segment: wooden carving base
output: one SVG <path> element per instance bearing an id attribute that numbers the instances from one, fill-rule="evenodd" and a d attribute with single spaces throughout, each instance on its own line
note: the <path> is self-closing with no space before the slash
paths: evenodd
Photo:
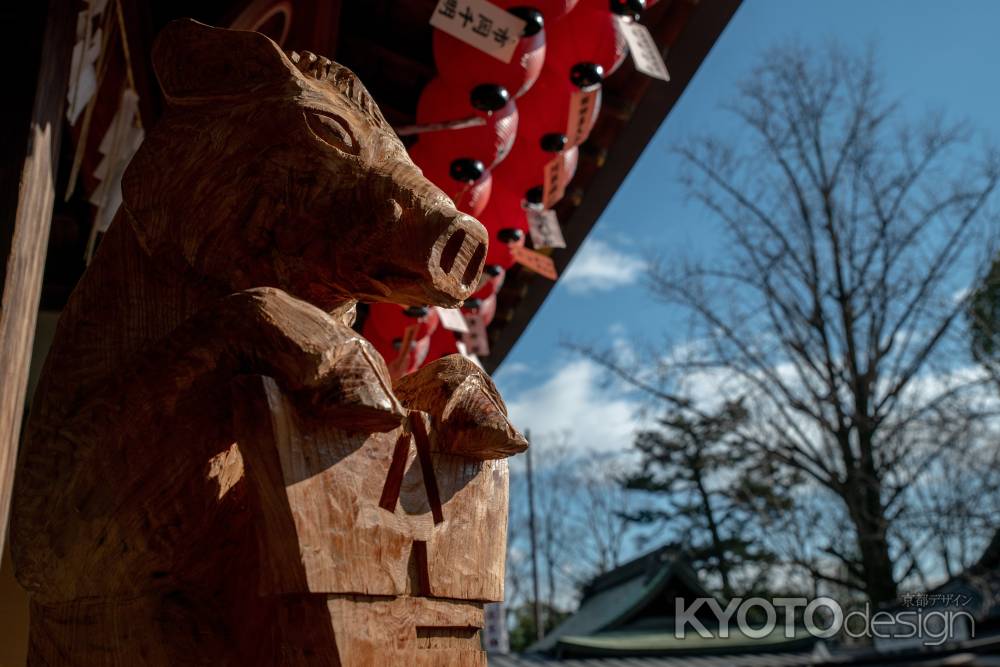
<path id="1" fill-rule="evenodd" d="M 502 600 L 509 470 L 505 459 L 476 460 L 435 451 L 431 439 L 412 431 L 415 419 L 433 428 L 431 417 L 415 411 L 408 422 L 393 431 L 366 436 L 349 433 L 302 414 L 269 377 L 245 376 L 233 383 L 233 421 L 237 442 L 213 459 L 207 473 L 217 484 L 220 497 L 244 490 L 249 516 L 254 517 L 256 546 L 247 543 L 246 561 L 232 563 L 233 574 L 254 579 L 238 582 L 247 592 L 243 604 L 219 609 L 197 598 L 198 590 L 153 594 L 126 599 L 87 599 L 61 604 L 35 605 L 32 615 L 32 664 L 253 665 L 332 665 L 354 666 L 415 665 L 468 667 L 487 664 L 480 642 L 484 602 Z M 83 662 L 67 659 L 66 650 L 73 651 Z"/>
<path id="2" fill-rule="evenodd" d="M 482 604 L 414 597 L 338 596 L 282 596 L 265 602 L 272 602 L 271 628 L 264 628 L 253 651 L 245 652 L 231 642 L 200 634 L 188 609 L 178 608 L 170 619 L 154 612 L 162 602 L 140 599 L 112 603 L 82 601 L 56 608 L 32 606 L 33 622 L 29 666 L 119 665 L 133 667 L 196 665 L 257 667 L 487 667 L 486 654 L 480 648 L 480 632 L 483 622 Z M 166 634 L 158 630 L 169 623 L 174 630 Z"/>
<path id="3" fill-rule="evenodd" d="M 484 601 L 502 601 L 508 483 L 507 460 L 474 460 L 433 451 L 425 430 L 431 420 L 414 411 L 409 424 L 391 432 L 360 438 L 301 415 L 270 378 L 241 379 L 234 387 L 235 429 L 250 484 L 250 500 L 259 510 L 260 595 L 280 598 L 282 665 L 315 664 L 317 655 L 332 665 L 423 665 L 472 667 L 487 664 L 480 643 Z"/>
<path id="4" fill-rule="evenodd" d="M 355 593 L 377 596 L 419 596 L 472 601 L 502 601 L 508 477 L 506 460 L 477 460 L 429 451 L 429 442 L 417 443 L 408 425 L 390 432 L 360 438 L 299 414 L 272 381 L 254 378 L 238 381 L 234 394 L 236 433 L 247 471 L 251 501 L 259 510 L 260 593 L 264 595 Z M 424 418 L 414 411 L 411 418 Z"/>

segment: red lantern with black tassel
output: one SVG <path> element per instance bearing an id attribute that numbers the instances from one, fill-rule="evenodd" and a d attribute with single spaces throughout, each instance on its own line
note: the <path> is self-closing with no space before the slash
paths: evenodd
<path id="1" fill-rule="evenodd" d="M 504 282 L 506 276 L 506 272 L 501 265 L 485 264 L 483 272 L 483 284 L 474 296 L 487 296 L 498 293 Z"/>
<path id="2" fill-rule="evenodd" d="M 570 183 L 575 175 L 577 169 L 579 156 L 579 148 L 575 146 L 565 150 L 562 154 L 563 164 L 562 168 L 563 180 L 562 184 L 564 188 Z"/>
<path id="3" fill-rule="evenodd" d="M 448 156 L 437 156 L 424 153 L 414 156 L 414 161 L 421 169 L 424 175 L 448 195 L 455 203 L 457 209 L 474 217 L 478 217 L 488 203 L 492 188 L 492 175 L 480 161 L 463 157 L 448 161 Z"/>
<path id="4" fill-rule="evenodd" d="M 546 181 L 546 169 L 557 160 L 554 166 L 561 173 L 560 192 L 572 178 L 576 171 L 578 152 L 577 146 L 566 148 L 567 141 L 566 135 L 557 133 L 547 133 L 538 138 L 536 133 L 532 133 L 528 136 L 521 136 L 520 132 L 509 157 L 494 171 L 494 178 L 531 203 L 544 203 L 550 207 L 556 203 L 559 199 L 551 197 L 546 202 L 543 191 Z"/>
<path id="5" fill-rule="evenodd" d="M 364 324 L 362 333 L 383 357 L 395 376 L 411 372 L 419 368 L 427 354 L 432 334 L 439 328 L 439 317 L 435 309 L 424 306 L 403 307 L 395 304 L 374 303 L 369 306 L 369 312 Z M 403 351 L 403 343 L 409 339 L 409 349 Z M 412 334 L 406 331 L 412 328 Z"/>
<path id="6" fill-rule="evenodd" d="M 495 316 L 496 308 L 496 294 L 492 294 L 482 297 L 475 296 L 467 299 L 462 308 L 463 313 L 470 314 L 475 314 L 482 318 L 484 326 L 489 326 Z"/>
<path id="7" fill-rule="evenodd" d="M 546 66 L 568 74 L 575 69 L 597 67 L 600 71 L 599 75 L 601 80 L 614 73 L 627 57 L 628 49 L 624 35 L 618 24 L 618 16 L 625 15 L 631 17 L 636 13 L 629 8 L 632 2 L 612 0 L 604 2 L 581 0 L 580 4 L 559 21 L 549 27 L 549 39 L 546 55 Z"/>
<path id="8" fill-rule="evenodd" d="M 482 286 L 466 301 L 461 308 L 464 313 L 476 313 L 481 316 L 485 325 L 489 326 L 495 316 L 497 295 L 504 282 L 506 272 L 501 265 L 489 264 L 484 266 Z"/>
<path id="9" fill-rule="evenodd" d="M 552 149 L 561 150 L 580 144 L 587 138 L 600 112 L 601 92 L 599 70 L 596 66 L 584 65 L 570 74 L 545 66 L 535 86 L 519 100 L 519 119 L 518 138 L 552 153 Z M 570 124 L 571 113 L 576 115 Z"/>
<path id="10" fill-rule="evenodd" d="M 423 364 L 429 363 L 447 355 L 459 353 L 458 340 L 454 332 L 442 326 L 436 329 L 429 339 L 429 344 L 427 354 Z"/>
<path id="11" fill-rule="evenodd" d="M 523 206 L 523 195 L 516 193 L 500 181 L 494 181 L 490 202 L 478 218 L 489 234 L 489 246 L 485 262 L 488 265 L 499 265 L 504 271 L 516 263 L 510 251 L 512 247 L 524 246 L 529 231 L 529 227 Z"/>
<path id="12" fill-rule="evenodd" d="M 487 171 L 506 156 L 515 138 L 519 117 L 517 107 L 505 88 L 490 84 L 479 85 L 470 90 L 449 86 L 443 79 L 435 78 L 425 87 L 418 102 L 416 117 L 417 126 L 474 119 L 482 120 L 482 124 L 456 129 L 442 129 L 421 133 L 409 153 L 418 165 L 438 161 L 448 164 L 457 159 L 479 160 Z"/>
<path id="13" fill-rule="evenodd" d="M 544 181 L 546 165 L 560 156 L 566 143 L 565 134 L 551 135 L 555 140 L 546 143 L 545 137 L 540 141 L 536 141 L 534 136 L 522 136 L 519 131 L 518 137 L 507 159 L 497 167 L 495 175 L 504 186 L 524 197 L 529 190 L 535 187 L 541 187 Z"/>

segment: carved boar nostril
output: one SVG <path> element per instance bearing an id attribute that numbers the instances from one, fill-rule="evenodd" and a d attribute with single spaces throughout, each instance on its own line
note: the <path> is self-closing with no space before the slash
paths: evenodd
<path id="1" fill-rule="evenodd" d="M 441 253 L 440 260 L 440 267 L 446 274 L 450 273 L 454 265 L 456 259 L 464 243 L 467 234 L 465 230 L 459 229 L 449 238 Z"/>
<path id="2" fill-rule="evenodd" d="M 431 278 L 433 291 L 425 293 L 432 304 L 453 307 L 470 296 L 477 286 L 482 267 L 485 262 L 488 235 L 484 227 L 472 217 L 457 211 L 444 210 L 430 219 L 433 231 L 438 234 L 432 244 L 426 266 Z"/>
<path id="3" fill-rule="evenodd" d="M 479 242 L 472 256 L 465 269 L 462 280 L 463 285 L 468 285 L 475 281 L 479 273 L 479 266 L 483 263 L 487 251 L 486 244 Z"/>

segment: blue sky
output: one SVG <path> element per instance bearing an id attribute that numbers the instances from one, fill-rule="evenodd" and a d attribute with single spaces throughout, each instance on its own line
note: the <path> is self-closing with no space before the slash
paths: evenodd
<path id="1" fill-rule="evenodd" d="M 736 93 L 736 85 L 764 50 L 777 43 L 793 39 L 806 43 L 822 43 L 832 39 L 860 51 L 874 44 L 882 65 L 888 91 L 915 112 L 942 110 L 951 118 L 966 118 L 990 140 L 1000 138 L 1000 41 L 995 34 L 1000 22 L 1000 0 L 954 0 L 949 3 L 924 0 L 745 0 L 674 109 L 645 150 L 566 272 L 495 375 L 517 425 L 538 435 L 565 433 L 575 445 L 611 453 L 629 447 L 633 428 L 640 423 L 638 398 L 604 386 L 598 368 L 560 346 L 567 337 L 607 344 L 636 337 L 654 340 L 669 332 L 674 342 L 682 342 L 685 322 L 682 314 L 651 302 L 641 285 L 643 255 L 648 250 L 708 257 L 725 252 L 716 224 L 697 205 L 687 202 L 677 179 L 680 164 L 669 148 L 692 134 L 733 132 L 735 124 L 719 107 Z"/>

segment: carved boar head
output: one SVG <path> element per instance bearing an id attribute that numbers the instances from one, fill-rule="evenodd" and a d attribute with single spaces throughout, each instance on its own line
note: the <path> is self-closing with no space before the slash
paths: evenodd
<path id="1" fill-rule="evenodd" d="M 449 198 L 423 177 L 357 77 L 344 67 L 309 54 L 287 56 L 262 34 L 212 28 L 187 19 L 168 24 L 153 47 L 153 63 L 168 105 L 166 116 L 146 139 L 123 178 L 124 207 L 145 250 L 156 259 L 181 260 L 183 268 L 230 290 L 272 284 L 327 310 L 350 299 L 453 306 L 469 296 L 477 284 L 485 257 L 487 233 L 476 220 L 457 211 Z"/>

